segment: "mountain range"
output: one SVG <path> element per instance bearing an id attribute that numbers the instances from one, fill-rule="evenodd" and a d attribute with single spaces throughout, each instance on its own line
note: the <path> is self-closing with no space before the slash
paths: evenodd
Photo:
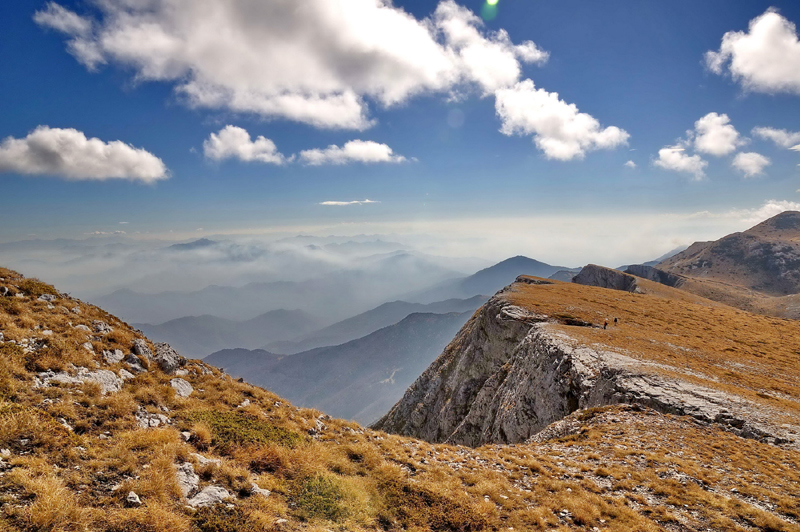
<path id="1" fill-rule="evenodd" d="M 219 351 L 205 358 L 204 362 L 223 368 L 234 377 L 243 377 L 246 381 L 272 390 L 299 405 L 320 409 L 333 416 L 365 423 L 374 421 L 389 409 L 402 395 L 408 386 L 437 356 L 475 311 L 461 313 L 436 314 L 428 313 L 413 313 L 398 323 L 381 329 L 366 336 L 340 345 L 319 348 L 289 356 L 281 356 L 262 350 L 249 351 L 241 349 Z"/>

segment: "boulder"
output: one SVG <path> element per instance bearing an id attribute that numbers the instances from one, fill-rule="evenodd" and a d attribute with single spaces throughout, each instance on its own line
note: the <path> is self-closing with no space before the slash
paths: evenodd
<path id="1" fill-rule="evenodd" d="M 121 362 L 125 356 L 123 352 L 118 349 L 112 350 L 114 351 L 108 350 L 103 350 L 103 357 L 107 364 L 115 364 Z"/>
<path id="2" fill-rule="evenodd" d="M 127 505 L 131 507 L 137 507 L 141 505 L 141 501 L 139 497 L 135 492 L 132 491 L 127 495 L 126 500 L 126 505 Z"/>
<path id="3" fill-rule="evenodd" d="M 194 471 L 193 465 L 187 461 L 177 466 L 176 480 L 184 497 L 188 497 L 198 489 L 199 485 L 199 476 Z"/>
<path id="4" fill-rule="evenodd" d="M 50 294 L 44 294 L 38 297 L 38 301 L 50 302 L 54 301 L 58 298 L 54 295 Z"/>
<path id="5" fill-rule="evenodd" d="M 187 501 L 188 505 L 194 508 L 197 508 L 213 506 L 231 498 L 231 494 L 224 488 L 220 486 L 208 486 L 199 493 Z"/>
<path id="6" fill-rule="evenodd" d="M 132 352 L 136 355 L 145 357 L 148 359 L 152 359 L 152 352 L 148 346 L 145 340 L 141 339 L 135 339 L 132 348 Z"/>
<path id="7" fill-rule="evenodd" d="M 193 388 L 189 382 L 181 378 L 175 378 L 169 381 L 172 387 L 180 397 L 186 397 L 190 396 L 193 391 Z"/>
<path id="8" fill-rule="evenodd" d="M 181 366 L 185 364 L 186 359 L 180 355 L 167 343 L 155 343 L 156 353 L 154 359 L 165 373 L 171 374 Z"/>
<path id="9" fill-rule="evenodd" d="M 130 353 L 125 357 L 125 361 L 133 373 L 143 373 L 147 371 L 142 364 L 138 357 L 132 353 Z"/>
<path id="10" fill-rule="evenodd" d="M 590 264 L 581 269 L 579 274 L 573 278 L 572 282 L 578 284 L 618 290 L 636 293 L 640 293 L 641 291 L 634 276 L 612 269 L 592 264 Z"/>
<path id="11" fill-rule="evenodd" d="M 74 326 L 74 330 L 75 329 L 87 332 L 91 332 L 91 329 L 87 326 L 83 324 L 79 324 L 79 325 Z"/>
<path id="12" fill-rule="evenodd" d="M 94 320 L 93 323 L 93 328 L 96 333 L 103 334 L 108 334 L 113 330 L 106 322 L 98 320 Z"/>
<path id="13" fill-rule="evenodd" d="M 118 392 L 121 388 L 123 384 L 123 380 L 110 370 L 98 370 L 84 374 L 79 377 L 88 381 L 95 382 L 101 386 L 102 392 L 104 394 Z"/>
<path id="14" fill-rule="evenodd" d="M 120 369 L 118 373 L 120 377 L 124 380 L 127 380 L 135 378 L 135 377 L 136 376 L 124 369 Z"/>

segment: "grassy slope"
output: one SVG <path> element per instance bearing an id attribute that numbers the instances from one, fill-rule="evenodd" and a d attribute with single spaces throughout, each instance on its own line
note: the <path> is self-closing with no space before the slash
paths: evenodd
<path id="1" fill-rule="evenodd" d="M 79 346 L 91 336 L 70 326 L 103 319 L 115 330 L 92 341 L 95 352 L 114 347 L 128 351 L 136 333 L 99 309 L 62 296 L 49 306 L 33 296 L 53 289 L 0 269 L 1 284 L 24 296 L 0 298 L 0 328 L 7 341 L 0 345 L 0 448 L 10 451 L 0 468 L 0 530 L 13 532 L 101 530 L 135 532 L 309 530 L 525 530 L 548 529 L 659 530 L 663 529 L 800 530 L 800 453 L 741 438 L 679 418 L 628 407 L 616 407 L 575 413 L 535 444 L 512 446 L 489 446 L 477 449 L 431 444 L 363 429 L 356 424 L 322 418 L 315 410 L 295 408 L 265 390 L 237 382 L 193 360 L 186 365 L 194 392 L 189 398 L 177 397 L 168 383 L 171 377 L 154 368 L 126 383 L 120 392 L 103 396 L 96 385 L 32 387 L 35 371 L 105 363 Z M 216 483 L 239 495 L 230 506 L 195 512 L 186 508 L 175 480 L 175 463 L 194 461 L 203 486 Z M 133 416 L 139 407 L 169 416 L 173 423 L 165 428 L 138 429 Z M 47 339 L 43 348 L 29 354 L 7 340 Z M 274 492 L 268 497 L 244 496 L 251 482 Z M 222 464 L 201 466 L 190 453 L 220 458 Z M 127 507 L 124 500 L 131 489 L 141 497 L 141 507 Z M 575 312 L 598 317 L 597 309 L 577 302 Z M 635 316 L 623 314 L 622 300 L 617 311 L 631 327 Z M 191 440 L 183 442 L 179 430 L 191 431 Z M 247 398 L 250 406 L 237 408 Z"/>

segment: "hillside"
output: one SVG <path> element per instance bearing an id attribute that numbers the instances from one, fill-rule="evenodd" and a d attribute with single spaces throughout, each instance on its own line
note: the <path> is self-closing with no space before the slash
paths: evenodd
<path id="1" fill-rule="evenodd" d="M 293 354 L 320 347 L 337 345 L 366 336 L 382 328 L 395 324 L 411 314 L 416 313 L 427 313 L 444 314 L 453 312 L 458 313 L 477 310 L 489 297 L 477 295 L 468 299 L 451 299 L 428 304 L 410 303 L 403 301 L 388 302 L 366 312 L 305 335 L 297 341 L 285 341 L 271 342 L 262 348 L 276 353 Z"/>
<path id="2" fill-rule="evenodd" d="M 221 368 L 235 377 L 242 377 L 248 382 L 270 390 L 301 406 L 313 407 L 333 416 L 357 421 L 366 424 L 374 421 L 386 412 L 401 397 L 408 386 L 425 370 L 475 311 L 471 310 L 464 313 L 435 314 L 429 313 L 413 313 L 395 324 L 381 329 L 364 337 L 340 345 L 320 348 L 289 356 L 274 355 L 265 351 L 225 350 L 211 355 L 203 361 Z"/>
<path id="3" fill-rule="evenodd" d="M 202 358 L 218 350 L 228 348 L 241 348 L 252 349 L 260 347 L 269 342 L 293 340 L 319 328 L 322 323 L 320 319 L 299 310 L 289 310 L 279 309 L 262 314 L 250 320 L 240 321 L 229 320 L 210 315 L 190 316 L 168 321 L 159 325 L 140 323 L 131 324 L 154 340 L 169 343 L 181 352 L 194 358 Z"/>
<path id="4" fill-rule="evenodd" d="M 658 269 L 687 278 L 682 288 L 702 296 L 755 312 L 796 319 L 800 318 L 800 235 L 800 212 L 786 211 L 743 232 L 731 234 L 713 242 L 696 242 L 684 251 L 660 263 Z"/>
<path id="5" fill-rule="evenodd" d="M 523 256 L 515 256 L 483 269 L 468 277 L 446 281 L 437 286 L 413 294 L 408 297 L 412 301 L 428 302 L 453 298 L 469 298 L 479 294 L 492 294 L 511 283 L 518 275 L 525 274 L 541 277 L 548 277 L 568 268 L 561 266 L 554 266 Z"/>
<path id="6" fill-rule="evenodd" d="M 0 529 L 7 531 L 221 532 L 230 531 L 414 530 L 418 531 L 563 530 L 797 530 L 800 517 L 800 452 L 742 437 L 687 417 L 664 415 L 644 407 L 621 406 L 577 411 L 539 434 L 536 440 L 522 445 L 489 445 L 478 449 L 429 443 L 375 431 L 294 407 L 266 390 L 234 380 L 200 361 L 187 361 L 141 337 L 115 317 L 31 279 L 0 269 L 0 496 Z"/>
<path id="7" fill-rule="evenodd" d="M 374 426 L 381 429 L 432 441 L 472 445 L 524 442 L 550 424 L 577 410 L 619 403 L 639 403 L 666 413 L 688 414 L 703 423 L 717 423 L 736 434 L 798 448 L 800 429 L 800 324 L 744 312 L 677 289 L 608 269 L 588 267 L 575 279 L 591 274 L 615 289 L 523 277 L 486 303 L 391 411 Z"/>

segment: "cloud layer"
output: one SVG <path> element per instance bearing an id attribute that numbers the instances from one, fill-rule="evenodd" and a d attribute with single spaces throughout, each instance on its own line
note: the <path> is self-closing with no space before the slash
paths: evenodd
<path id="1" fill-rule="evenodd" d="M 565 160 L 584 157 L 587 151 L 605 148 L 611 148 L 626 144 L 629 137 L 627 132 L 613 126 L 602 128 L 599 122 L 589 114 L 579 112 L 578 108 L 559 99 L 558 94 L 535 88 L 533 81 L 527 79 L 512 87 L 496 91 L 496 112 L 502 122 L 501 133 L 508 135 L 532 135 L 536 146 L 543 151 L 547 158 Z"/>
<path id="2" fill-rule="evenodd" d="M 685 152 L 685 148 L 679 145 L 663 147 L 658 153 L 658 158 L 653 162 L 657 166 L 669 170 L 692 174 L 695 180 L 699 180 L 703 179 L 708 162 L 704 160 L 698 155 L 689 155 Z"/>
<path id="3" fill-rule="evenodd" d="M 169 82 L 190 106 L 237 111 L 307 123 L 315 127 L 364 130 L 375 123 L 368 110 L 371 102 L 386 108 L 403 103 L 416 95 L 437 93 L 453 99 L 477 90 L 481 96 L 496 96 L 503 133 L 530 134 L 548 158 L 564 160 L 583 157 L 587 151 L 618 146 L 626 142 L 629 134 L 616 127 L 601 128 L 598 120 L 542 89 L 535 89 L 531 80 L 520 81 L 523 63 L 543 65 L 550 56 L 530 40 L 515 45 L 505 30 L 489 31 L 475 14 L 451 0 L 442 0 L 431 16 L 421 21 L 385 0 L 324 0 L 255 2 L 251 0 L 150 0 L 146 1 L 106 0 L 96 3 L 96 22 L 52 2 L 34 16 L 36 23 L 66 34 L 68 50 L 91 71 L 106 63 L 133 69 L 137 80 Z"/>
<path id="4" fill-rule="evenodd" d="M 342 201 L 324 201 L 319 203 L 319 205 L 328 206 L 339 206 L 360 205 L 369 204 L 380 203 L 380 201 L 365 199 L 366 200 Z"/>
<path id="5" fill-rule="evenodd" d="M 308 123 L 320 127 L 363 129 L 371 125 L 365 97 L 390 107 L 422 92 L 444 92 L 472 83 L 487 93 L 518 80 L 521 62 L 543 63 L 548 56 L 530 40 L 514 46 L 506 32 L 486 32 L 479 17 L 451 0 L 442 1 L 431 18 L 421 21 L 388 2 L 376 0 L 309 0 L 301 4 L 288 0 L 257 2 L 242 0 L 156 0 L 145 2 L 110 0 L 96 3 L 100 11 L 97 24 L 52 2 L 34 16 L 37 23 L 68 34 L 68 50 L 90 70 L 104 63 L 115 63 L 135 69 L 137 79 L 172 82 L 193 106 L 228 109 Z"/>
<path id="6" fill-rule="evenodd" d="M 736 150 L 738 146 L 744 144 L 738 132 L 733 125 L 730 124 L 730 120 L 727 114 L 718 114 L 713 111 L 695 122 L 695 132 L 696 134 L 694 142 L 695 149 L 700 152 L 718 156 L 728 155 Z"/>
<path id="7" fill-rule="evenodd" d="M 286 163 L 286 158 L 278 151 L 274 142 L 260 135 L 253 141 L 250 135 L 244 128 L 228 125 L 216 133 L 211 133 L 210 138 L 203 142 L 204 157 L 218 161 L 230 158 L 235 158 L 247 162 L 254 161 L 280 165 Z"/>
<path id="8" fill-rule="evenodd" d="M 347 142 L 342 146 L 331 145 L 324 149 L 313 149 L 301 151 L 299 155 L 301 161 L 310 166 L 316 166 L 329 164 L 336 165 L 341 165 L 355 162 L 362 163 L 397 163 L 406 162 L 406 158 L 400 155 L 394 154 L 393 150 L 388 145 L 371 141 L 353 140 Z"/>
<path id="9" fill-rule="evenodd" d="M 750 21 L 748 31 L 729 31 L 723 36 L 719 50 L 707 52 L 705 56 L 706 65 L 713 73 L 720 74 L 727 72 L 747 90 L 770 93 L 785 92 L 800 94 L 800 45 L 795 25 L 774 10 L 770 10 Z"/>
<path id="10" fill-rule="evenodd" d="M 780 147 L 789 148 L 791 149 L 793 145 L 800 143 L 800 132 L 791 132 L 785 129 L 779 129 L 768 127 L 757 127 L 752 130 L 752 134 L 766 140 L 770 140 Z"/>
<path id="11" fill-rule="evenodd" d="M 168 171 L 162 160 L 143 149 L 133 147 L 120 141 L 105 142 L 97 138 L 87 138 L 84 133 L 74 129 L 51 128 L 47 126 L 40 126 L 24 138 L 7 137 L 0 144 L 0 172 L 8 172 L 32 175 L 48 175 L 71 180 L 92 180 L 125 179 L 150 183 L 169 177 Z"/>
<path id="12" fill-rule="evenodd" d="M 742 172 L 746 178 L 755 177 L 764 174 L 764 168 L 772 163 L 770 159 L 758 153 L 752 152 L 743 152 L 738 154 L 737 154 L 732 163 L 732 166 Z"/>

